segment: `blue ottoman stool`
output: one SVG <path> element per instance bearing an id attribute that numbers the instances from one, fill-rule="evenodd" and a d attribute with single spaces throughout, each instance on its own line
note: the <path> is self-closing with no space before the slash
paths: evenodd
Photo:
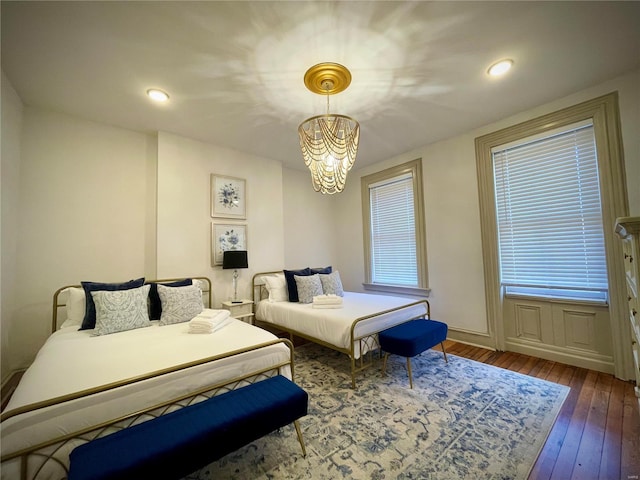
<path id="1" fill-rule="evenodd" d="M 388 356 L 390 353 L 399 355 L 407 358 L 407 367 L 410 383 L 410 387 L 413 388 L 411 365 L 411 358 L 440 343 L 442 347 L 445 361 L 448 363 L 444 345 L 448 330 L 447 324 L 438 321 L 425 319 L 416 319 L 396 326 L 383 331 L 379 333 L 379 343 L 382 349 L 385 353 L 383 365 L 383 373 L 386 373 L 386 365 Z"/>

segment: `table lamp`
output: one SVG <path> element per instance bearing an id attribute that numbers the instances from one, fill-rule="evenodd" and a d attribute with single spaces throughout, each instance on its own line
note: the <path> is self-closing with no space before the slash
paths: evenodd
<path id="1" fill-rule="evenodd" d="M 237 299 L 237 287 L 238 269 L 244 268 L 248 268 L 247 251 L 243 250 L 228 250 L 223 252 L 223 269 L 234 269 L 233 278 L 233 284 L 234 294 L 232 303 L 242 303 L 242 301 Z"/>

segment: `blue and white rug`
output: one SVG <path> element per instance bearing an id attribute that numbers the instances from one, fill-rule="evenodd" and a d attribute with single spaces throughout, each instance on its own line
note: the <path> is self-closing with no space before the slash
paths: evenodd
<path id="1" fill-rule="evenodd" d="M 348 356 L 310 343 L 296 349 L 295 381 L 309 393 L 309 414 L 300 420 L 308 456 L 303 457 L 293 425 L 285 427 L 225 457 L 188 477 L 195 480 L 232 479 L 468 479 L 526 479 L 569 391 L 567 387 L 451 355 L 446 364 L 441 352 L 430 350 L 412 359 L 414 390 L 409 389 L 405 358 L 390 355 L 385 377 L 378 367 L 381 362 L 357 376 L 357 390 L 351 390 Z"/>

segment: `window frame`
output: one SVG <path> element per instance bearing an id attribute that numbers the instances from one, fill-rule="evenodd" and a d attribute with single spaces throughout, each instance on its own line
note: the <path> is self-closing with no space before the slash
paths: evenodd
<path id="1" fill-rule="evenodd" d="M 424 206 L 423 181 L 421 162 L 421 158 L 420 158 L 368 175 L 361 177 L 361 189 L 362 201 L 365 280 L 362 284 L 365 290 L 375 291 L 394 294 L 404 294 L 422 296 L 429 296 L 428 279 Z M 418 282 L 417 287 L 382 284 L 373 282 L 372 278 L 371 235 L 371 207 L 369 190 L 371 185 L 389 180 L 406 174 L 411 174 L 414 202 L 414 215 L 416 238 L 416 251 Z"/>
<path id="2" fill-rule="evenodd" d="M 502 307 L 502 295 L 499 283 L 499 266 L 496 233 L 495 193 L 493 187 L 493 174 L 491 148 L 521 138 L 587 119 L 592 119 L 595 131 L 602 210 L 604 228 L 609 290 L 609 306 L 614 354 L 614 367 L 616 376 L 627 379 L 632 368 L 632 359 L 627 347 L 628 316 L 624 268 L 621 261 L 622 247 L 615 235 L 613 227 L 616 218 L 627 215 L 628 203 L 617 91 L 608 94 L 495 131 L 476 138 L 475 143 L 485 286 L 486 311 L 489 334 L 495 340 L 497 349 L 504 350 L 506 345 Z"/>

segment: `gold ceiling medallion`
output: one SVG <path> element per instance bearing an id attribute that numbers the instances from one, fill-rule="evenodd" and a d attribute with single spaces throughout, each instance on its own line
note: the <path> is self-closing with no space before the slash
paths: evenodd
<path id="1" fill-rule="evenodd" d="M 321 94 L 326 94 L 330 95 L 339 93 L 345 90 L 351 84 L 351 74 L 347 68 L 339 64 L 333 63 L 321 63 L 309 68 L 305 74 L 304 78 L 305 86 L 314 93 Z"/>
<path id="2" fill-rule="evenodd" d="M 345 188 L 347 173 L 355 163 L 359 139 L 359 123 L 351 117 L 343 115 L 329 113 L 329 96 L 344 91 L 351 83 L 351 74 L 347 68 L 339 64 L 326 62 L 315 65 L 308 69 L 304 77 L 304 81 L 307 88 L 314 93 L 327 95 L 327 113 L 309 118 L 298 127 L 301 149 L 305 163 L 311 172 L 312 184 L 315 191 L 325 194 L 332 194 L 341 192 Z"/>

